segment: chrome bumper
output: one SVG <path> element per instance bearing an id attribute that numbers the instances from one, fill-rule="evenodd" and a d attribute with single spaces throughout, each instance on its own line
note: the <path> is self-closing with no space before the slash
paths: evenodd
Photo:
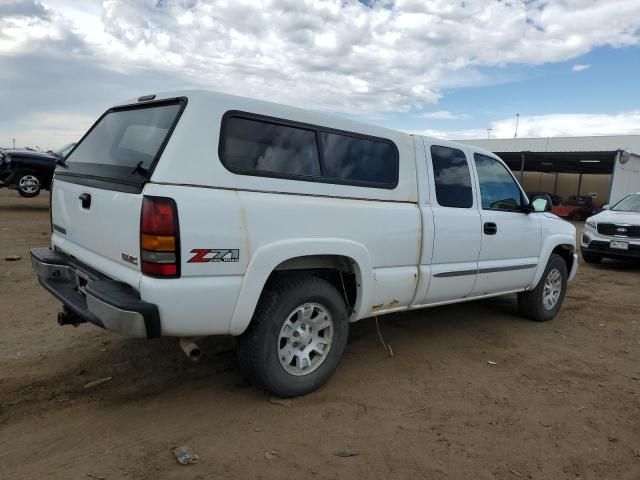
<path id="1" fill-rule="evenodd" d="M 155 305 L 140 300 L 136 291 L 126 284 L 112 280 L 82 264 L 65 254 L 47 249 L 32 249 L 31 253 L 32 265 L 41 285 L 63 303 L 66 308 L 81 319 L 111 331 L 132 337 L 152 338 L 160 336 L 160 324 L 158 310 Z"/>

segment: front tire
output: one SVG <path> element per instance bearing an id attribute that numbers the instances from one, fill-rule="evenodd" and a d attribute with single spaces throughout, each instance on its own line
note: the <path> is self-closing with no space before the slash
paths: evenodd
<path id="1" fill-rule="evenodd" d="M 562 305 L 566 291 L 568 275 L 566 263 L 562 257 L 556 254 L 552 254 L 545 270 L 537 286 L 531 291 L 523 292 L 518 294 L 518 304 L 520 312 L 522 315 L 533 320 L 541 322 L 551 320 L 556 316 Z"/>
<path id="2" fill-rule="evenodd" d="M 348 339 L 348 312 L 344 298 L 332 284 L 320 278 L 311 276 L 283 278 L 264 290 L 250 325 L 239 339 L 237 352 L 240 367 L 253 384 L 267 389 L 271 394 L 281 397 L 292 397 L 310 393 L 325 384 L 335 370 L 343 354 Z"/>
<path id="3" fill-rule="evenodd" d="M 19 194 L 23 197 L 27 198 L 31 198 L 35 197 L 40 194 L 41 187 L 41 183 L 39 179 L 36 175 L 29 173 L 25 173 L 20 176 L 17 183 L 17 189 Z"/>

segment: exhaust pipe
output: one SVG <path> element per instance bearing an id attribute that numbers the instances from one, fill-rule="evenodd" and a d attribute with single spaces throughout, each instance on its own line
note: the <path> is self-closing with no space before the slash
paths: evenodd
<path id="1" fill-rule="evenodd" d="M 200 360 L 203 354 L 200 348 L 195 342 L 196 338 L 186 337 L 181 337 L 179 341 L 179 347 L 183 350 L 185 354 L 191 361 L 196 362 Z"/>
<path id="2" fill-rule="evenodd" d="M 76 327 L 82 323 L 86 323 L 86 320 L 80 317 L 75 313 L 67 308 L 65 304 L 61 312 L 59 312 L 57 317 L 57 321 L 60 326 L 68 325 L 72 325 Z"/>

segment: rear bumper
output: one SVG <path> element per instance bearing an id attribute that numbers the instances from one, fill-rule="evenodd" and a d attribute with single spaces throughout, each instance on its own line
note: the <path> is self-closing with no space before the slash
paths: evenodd
<path id="1" fill-rule="evenodd" d="M 114 281 L 63 253 L 44 248 L 31 249 L 32 265 L 41 285 L 66 306 L 72 312 L 83 320 L 94 324 L 102 328 L 132 337 L 155 338 L 160 336 L 161 329 L 159 313 L 156 305 L 140 300 L 138 293 L 126 283 Z"/>

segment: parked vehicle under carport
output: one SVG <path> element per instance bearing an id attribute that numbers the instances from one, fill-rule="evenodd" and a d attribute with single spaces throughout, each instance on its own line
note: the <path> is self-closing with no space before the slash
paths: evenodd
<path id="1" fill-rule="evenodd" d="M 553 213 L 563 218 L 571 220 L 583 220 L 591 216 L 594 210 L 593 199 L 588 196 L 571 196 L 569 200 L 565 201 L 558 205 L 555 205 L 552 209 Z"/>
<path id="2" fill-rule="evenodd" d="M 50 190 L 54 170 L 57 165 L 64 164 L 64 160 L 76 144 L 70 143 L 55 151 L 42 152 L 26 149 L 0 149 L 0 188 L 5 187 L 17 190 L 21 196 L 29 198 L 37 196 L 42 189 Z"/>

